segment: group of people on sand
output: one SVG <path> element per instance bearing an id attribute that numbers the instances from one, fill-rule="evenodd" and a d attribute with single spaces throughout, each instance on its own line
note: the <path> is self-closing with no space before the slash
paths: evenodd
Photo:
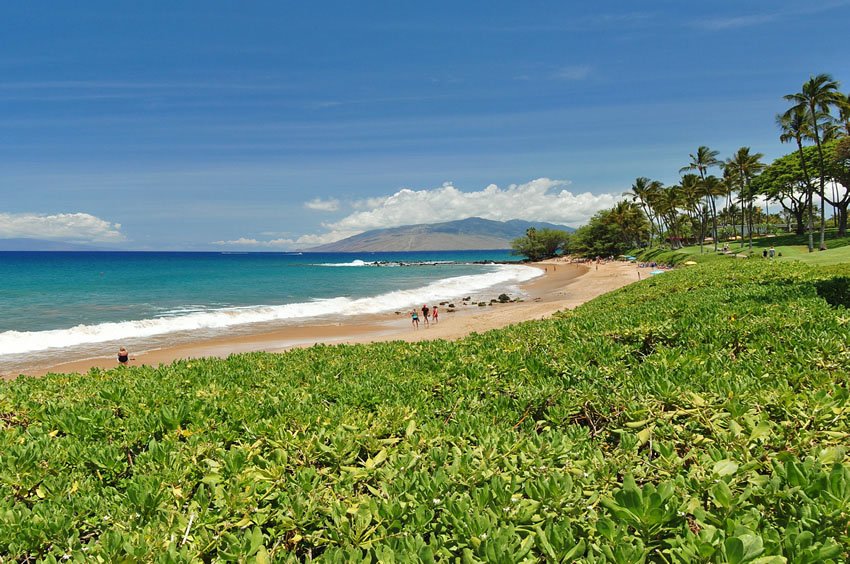
<path id="1" fill-rule="evenodd" d="M 424 304 L 421 309 L 421 318 L 425 326 L 429 327 L 431 321 L 438 324 L 438 307 L 435 305 L 430 309 L 427 304 Z M 414 308 L 410 313 L 412 323 L 414 330 L 419 329 L 420 317 L 420 313 Z"/>

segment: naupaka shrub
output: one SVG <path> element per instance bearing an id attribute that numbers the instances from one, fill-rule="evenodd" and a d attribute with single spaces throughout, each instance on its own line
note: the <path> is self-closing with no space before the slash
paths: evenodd
<path id="1" fill-rule="evenodd" d="M 850 313 L 822 298 L 820 288 L 848 272 L 818 270 L 792 263 L 730 261 L 664 273 L 605 296 L 549 320 L 523 323 L 453 341 L 314 347 L 277 354 L 247 354 L 77 375 L 55 374 L 0 384 L 0 553 L 13 560 L 188 561 L 410 561 L 753 562 L 843 562 L 849 559 L 850 467 L 847 460 L 850 356 Z"/>

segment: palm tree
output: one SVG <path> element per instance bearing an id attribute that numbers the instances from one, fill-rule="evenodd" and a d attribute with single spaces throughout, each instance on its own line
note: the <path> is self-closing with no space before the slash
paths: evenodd
<path id="1" fill-rule="evenodd" d="M 704 181 L 708 168 L 721 165 L 721 161 L 717 157 L 720 152 L 709 149 L 707 146 L 700 146 L 695 154 L 689 154 L 691 161 L 687 166 L 681 168 L 679 172 L 681 173 L 688 170 L 697 170 L 701 179 Z M 709 198 L 709 203 L 712 216 L 714 247 L 715 253 L 717 250 L 717 234 L 716 207 L 713 198 Z M 703 250 L 703 237 L 700 241 L 701 253 Z"/>
<path id="2" fill-rule="evenodd" d="M 621 199 L 610 212 L 609 218 L 617 225 L 622 238 L 622 242 L 629 247 L 635 247 L 639 246 L 645 235 L 647 230 L 647 220 L 644 212 L 639 205 Z"/>
<path id="3" fill-rule="evenodd" d="M 731 158 L 726 160 L 726 165 L 734 170 L 736 176 L 740 186 L 739 195 L 741 203 L 742 215 L 744 210 L 744 204 L 746 199 L 750 226 L 749 233 L 749 248 L 752 249 L 752 212 L 754 195 L 749 189 L 750 180 L 762 170 L 766 167 L 760 160 L 764 155 L 760 153 L 750 154 L 750 147 L 741 147 Z M 744 217 L 742 217 L 741 246 L 743 246 L 744 224 Z"/>
<path id="4" fill-rule="evenodd" d="M 726 188 L 726 207 L 728 211 L 727 216 L 728 220 L 732 227 L 733 236 L 736 236 L 736 209 L 732 197 L 732 193 L 737 180 L 737 175 L 734 169 L 728 165 L 724 165 L 723 170 L 723 182 Z"/>
<path id="5" fill-rule="evenodd" d="M 679 206 L 684 209 L 692 226 L 697 220 L 700 240 L 704 239 L 706 222 L 704 215 L 700 213 L 700 208 L 699 204 L 700 200 L 704 195 L 703 187 L 701 178 L 695 174 L 684 174 L 678 188 Z"/>
<path id="6" fill-rule="evenodd" d="M 812 253 L 814 249 L 813 238 L 813 197 L 814 189 L 808 169 L 803 149 L 803 139 L 812 139 L 809 127 L 809 121 L 806 108 L 801 108 L 796 110 L 787 112 L 776 117 L 777 125 L 783 130 L 779 140 L 784 143 L 794 140 L 797 148 L 806 188 L 808 213 L 808 251 Z"/>
<path id="7" fill-rule="evenodd" d="M 632 201 L 637 201 L 648 219 L 650 226 L 650 237 L 649 246 L 652 247 L 653 234 L 655 230 L 653 219 L 653 211 L 650 203 L 654 193 L 657 193 L 663 186 L 661 182 L 656 180 L 654 181 L 646 177 L 638 177 L 632 185 L 631 190 L 623 193 L 622 196 L 631 197 Z M 659 238 L 661 234 L 659 229 Z"/>
<path id="8" fill-rule="evenodd" d="M 657 230 L 660 242 L 663 240 L 664 225 L 663 203 L 663 195 L 665 191 L 663 184 L 659 181 L 652 181 L 649 186 L 646 195 L 646 200 L 648 208 L 652 213 L 657 224 Z"/>
<path id="9" fill-rule="evenodd" d="M 716 198 L 724 196 L 727 192 L 727 186 L 725 181 L 713 175 L 708 175 L 702 181 L 702 188 L 704 193 L 710 198 L 712 202 L 716 200 Z M 716 237 L 719 239 L 719 232 L 715 226 Z"/>
<path id="10" fill-rule="evenodd" d="M 784 99 L 794 104 L 786 113 L 806 110 L 812 127 L 812 133 L 817 147 L 820 177 L 821 220 L 820 241 L 820 250 L 825 250 L 825 180 L 826 174 L 821 143 L 819 116 L 829 112 L 831 105 L 840 105 L 842 96 L 838 89 L 840 84 L 827 74 L 820 74 L 813 77 L 803 84 L 800 92 L 786 95 Z"/>
<path id="11" fill-rule="evenodd" d="M 839 94 L 839 104 L 838 102 L 839 118 L 840 123 L 844 128 L 844 136 L 850 137 L 850 94 Z"/>

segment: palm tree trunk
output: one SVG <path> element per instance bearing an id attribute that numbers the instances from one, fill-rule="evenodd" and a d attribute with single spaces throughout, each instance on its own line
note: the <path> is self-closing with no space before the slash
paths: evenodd
<path id="1" fill-rule="evenodd" d="M 726 208 L 727 212 L 727 218 L 731 221 L 733 228 L 733 235 L 735 230 L 734 216 L 733 216 L 730 205 L 731 205 L 731 197 L 732 191 L 730 186 L 727 192 Z"/>
<path id="2" fill-rule="evenodd" d="M 752 197 L 749 201 L 748 212 L 749 220 L 748 218 L 749 228 L 749 250 L 752 250 L 753 232 L 754 223 L 753 220 L 753 201 Z"/>
<path id="3" fill-rule="evenodd" d="M 820 178 L 819 185 L 820 183 L 821 217 L 820 240 L 819 250 L 826 250 L 825 239 L 825 169 L 823 159 L 823 155 L 816 116 L 817 116 L 816 108 L 814 103 L 810 103 L 810 109 L 814 127 L 813 131 L 817 147 L 819 160 Z"/>
<path id="4" fill-rule="evenodd" d="M 704 222 L 702 217 L 700 217 L 700 232 L 699 236 L 700 242 L 700 253 L 702 254 L 704 251 L 703 247 L 704 245 L 704 237 L 705 235 Z M 691 223 L 693 224 L 693 222 L 691 219 Z M 689 216 L 690 218 L 690 213 Z"/>
<path id="5" fill-rule="evenodd" d="M 837 210 L 838 210 L 836 203 L 838 200 L 838 196 L 837 189 L 835 181 L 831 181 L 832 195 L 833 220 L 833 226 L 837 227 L 838 214 Z"/>
<path id="6" fill-rule="evenodd" d="M 795 137 L 801 162 L 801 167 L 804 174 L 804 178 L 807 188 L 809 213 L 808 224 L 808 252 L 812 253 L 814 251 L 813 234 L 813 221 L 812 212 L 813 200 L 812 196 L 813 190 L 805 159 L 802 143 L 800 136 Z"/>
<path id="7" fill-rule="evenodd" d="M 717 221 L 716 204 L 715 199 L 712 194 L 710 197 L 712 216 L 713 232 L 714 248 L 715 254 L 718 249 L 718 230 Z"/>
<path id="8" fill-rule="evenodd" d="M 653 248 L 652 247 L 654 231 L 654 225 L 653 218 L 648 205 L 642 202 L 642 205 L 644 209 L 644 213 L 645 213 L 650 225 L 649 249 Z"/>
<path id="9" fill-rule="evenodd" d="M 745 201 L 742 187 L 742 192 L 740 198 L 741 220 L 742 218 L 741 229 L 741 235 L 740 239 L 739 248 L 744 248 L 745 229 L 746 225 Z"/>
<path id="10" fill-rule="evenodd" d="M 814 251 L 813 234 L 813 191 L 809 191 L 808 198 L 808 224 L 807 228 L 808 232 L 808 247 L 810 253 Z"/>

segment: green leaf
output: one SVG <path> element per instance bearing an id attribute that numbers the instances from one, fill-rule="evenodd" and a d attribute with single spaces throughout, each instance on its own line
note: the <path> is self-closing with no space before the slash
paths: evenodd
<path id="1" fill-rule="evenodd" d="M 405 431 L 405 436 L 408 437 L 412 436 L 415 433 L 417 426 L 416 420 L 412 419 L 411 419 L 408 424 Z"/>
<path id="2" fill-rule="evenodd" d="M 744 545 L 742 541 L 735 537 L 731 537 L 725 540 L 724 545 L 728 564 L 740 564 L 744 562 Z"/>
<path id="3" fill-rule="evenodd" d="M 737 472 L 739 465 L 734 461 L 727 459 L 722 460 L 714 464 L 713 468 L 713 472 L 721 477 L 735 474 Z"/>

